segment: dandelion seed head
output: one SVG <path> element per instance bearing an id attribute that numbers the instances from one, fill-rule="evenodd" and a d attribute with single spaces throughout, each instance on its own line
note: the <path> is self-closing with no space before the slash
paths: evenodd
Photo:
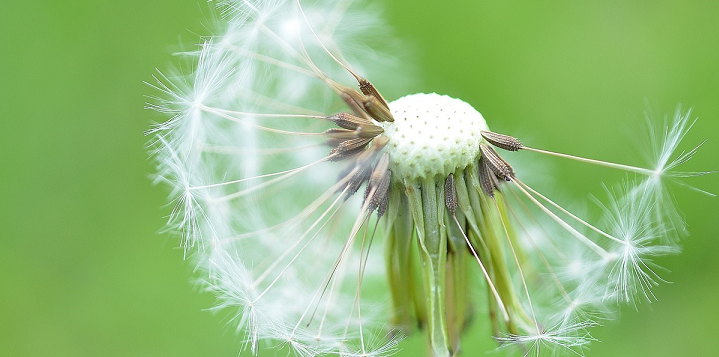
<path id="1" fill-rule="evenodd" d="M 378 13 L 379 8 L 365 1 L 227 0 L 217 2 L 220 14 L 213 35 L 205 38 L 196 50 L 179 53 L 187 68 L 158 74 L 152 88 L 158 93 L 147 106 L 168 118 L 148 131 L 157 168 L 156 181 L 170 185 L 173 208 L 167 230 L 179 232 L 206 290 L 217 297 L 216 307 L 244 337 L 242 347 L 256 354 L 265 346 L 300 356 L 386 356 L 395 352 L 405 334 L 424 333 L 433 357 L 448 356 L 460 351 L 462 335 L 478 309 L 485 311 L 498 342 L 539 355 L 539 349 L 579 355 L 592 339 L 586 330 L 612 315 L 616 303 L 652 297 L 651 288 L 661 282 L 653 258 L 675 252 L 678 221 L 665 181 L 692 175 L 673 171 L 696 153 L 696 148 L 671 160 L 689 126 L 683 113 L 656 140 L 656 157 L 651 170 L 542 150 L 507 135 L 490 132 L 483 116 L 467 102 L 438 94 L 411 94 L 389 102 L 370 79 L 379 78 L 385 83 L 401 83 L 401 68 L 393 55 L 400 52 Z M 515 170 L 524 160 L 505 161 L 505 150 L 541 153 L 647 176 L 608 191 L 609 202 L 601 205 L 605 217 L 596 224 L 584 212 L 570 211 L 524 182 L 538 182 L 531 167 Z M 487 295 L 476 297 L 475 286 L 485 287 Z"/>
<path id="2" fill-rule="evenodd" d="M 433 94 L 415 94 L 402 97 L 389 104 L 395 121 L 382 123 L 386 135 L 389 139 L 388 150 L 391 150 L 391 170 L 400 178 L 416 179 L 421 177 L 446 176 L 456 170 L 469 166 L 479 155 L 479 148 L 477 144 L 481 139 L 481 131 L 488 130 L 487 125 L 481 114 L 464 101 L 446 96 Z"/>

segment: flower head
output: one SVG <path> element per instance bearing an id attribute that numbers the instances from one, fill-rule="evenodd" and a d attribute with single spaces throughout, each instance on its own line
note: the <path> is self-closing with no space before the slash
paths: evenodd
<path id="1" fill-rule="evenodd" d="M 540 348 L 579 354 L 592 339 L 586 330 L 610 315 L 615 302 L 651 296 L 651 288 L 662 280 L 653 271 L 652 257 L 674 252 L 675 210 L 669 207 L 663 178 L 690 176 L 672 171 L 691 157 L 697 149 L 669 161 L 689 126 L 684 114 L 668 128 L 661 142 L 655 169 L 647 169 L 557 153 L 526 145 L 514 137 L 493 132 L 481 114 L 465 101 L 436 94 L 411 94 L 389 102 L 364 75 L 393 62 L 372 47 L 391 43 L 372 9 L 357 1 L 227 0 L 218 3 L 225 24 L 217 35 L 205 39 L 198 51 L 181 54 L 193 64 L 191 74 L 158 75 L 155 87 L 161 95 L 149 106 L 170 118 L 150 130 L 159 179 L 170 184 L 176 204 L 168 226 L 182 233 L 183 244 L 201 270 L 206 288 L 218 297 L 217 310 L 230 310 L 233 321 L 245 337 L 245 347 L 256 353 L 265 339 L 272 346 L 301 355 L 379 356 L 393 354 L 403 336 L 424 329 L 433 356 L 451 356 L 461 351 L 461 337 L 477 309 L 487 309 L 498 342 L 538 353 Z M 639 177 L 617 189 L 609 189 L 609 202 L 602 205 L 606 217 L 593 224 L 528 185 L 504 157 L 519 151 L 560 157 L 626 171 Z M 476 297 L 477 285 L 487 293 Z"/>

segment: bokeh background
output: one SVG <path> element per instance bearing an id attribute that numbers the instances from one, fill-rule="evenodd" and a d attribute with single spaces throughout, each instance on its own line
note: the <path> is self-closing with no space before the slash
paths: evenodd
<path id="1" fill-rule="evenodd" d="M 145 84 L 156 67 L 165 68 L 172 60 L 171 51 L 208 33 L 203 24 L 210 6 L 198 0 L 40 1 L 3 1 L 0 5 L 0 268 L 0 356 L 238 356 L 240 340 L 223 317 L 208 312 L 214 297 L 198 293 L 176 238 L 158 234 L 167 213 L 165 187 L 152 187 L 143 131 L 160 116 L 143 109 L 144 95 L 153 93 Z M 636 138 L 643 125 L 643 112 L 649 107 L 658 121 L 681 105 L 692 108 L 699 120 L 685 140 L 684 150 L 709 139 L 686 170 L 719 169 L 719 2 L 700 0 L 672 1 L 412 1 L 386 1 L 386 15 L 398 34 L 409 46 L 416 92 L 441 92 L 465 99 L 481 111 L 496 131 L 519 134 L 547 148 L 640 165 Z M 619 322 L 607 322 L 593 334 L 603 342 L 593 344 L 586 356 L 714 356 L 718 354 L 719 288 L 719 200 L 676 186 L 674 191 L 692 235 L 683 242 L 684 253 L 657 260 L 669 270 L 661 275 L 672 282 L 656 288 L 657 301 L 623 309 Z M 581 200 L 602 193 L 600 181 L 616 179 L 610 171 L 550 159 L 556 185 Z M 493 347 L 481 319 L 465 340 L 466 356 L 474 356 Z M 689 180 L 690 184 L 719 193 L 719 174 Z M 402 357 L 421 354 L 420 338 L 412 338 Z"/>

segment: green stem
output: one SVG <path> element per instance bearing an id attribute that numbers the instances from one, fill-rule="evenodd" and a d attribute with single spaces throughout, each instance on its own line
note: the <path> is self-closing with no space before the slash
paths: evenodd
<path id="1" fill-rule="evenodd" d="M 412 261 L 412 241 L 414 228 L 411 215 L 407 207 L 407 199 L 401 192 L 400 187 L 390 190 L 390 203 L 393 211 L 394 221 L 388 236 L 386 247 L 386 259 L 393 306 L 393 323 L 402 329 L 404 333 L 410 334 L 416 324 L 413 314 L 416 296 L 414 276 L 414 265 Z M 416 312 L 420 323 L 424 322 L 425 317 L 422 310 Z"/>
<path id="2" fill-rule="evenodd" d="M 430 347 L 433 357 L 447 357 L 451 354 L 447 329 L 445 304 L 447 241 L 446 233 L 443 220 L 445 212 L 443 199 L 439 205 L 437 197 L 443 197 L 443 184 L 438 186 L 433 179 L 424 179 L 421 184 L 406 187 L 410 209 L 417 228 L 419 247 L 428 317 L 428 328 Z"/>

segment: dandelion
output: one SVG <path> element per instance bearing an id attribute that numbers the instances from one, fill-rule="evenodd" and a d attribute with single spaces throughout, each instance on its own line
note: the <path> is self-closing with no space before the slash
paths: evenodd
<path id="1" fill-rule="evenodd" d="M 704 173 L 677 173 L 676 168 L 690 159 L 697 149 L 675 156 L 675 150 L 691 125 L 688 112 L 678 112 L 660 135 L 652 134 L 655 150 L 652 168 L 643 168 L 558 153 L 528 145 L 514 137 L 492 132 L 482 115 L 467 102 L 439 94 L 411 94 L 389 102 L 363 73 L 380 75 L 400 66 L 381 50 L 395 46 L 376 14 L 378 9 L 360 1 L 230 0 L 217 2 L 221 16 L 216 35 L 205 38 L 198 50 L 179 54 L 191 64 L 189 73 L 158 74 L 152 86 L 160 93 L 148 106 L 170 117 L 150 130 L 158 180 L 171 185 L 174 209 L 167 227 L 178 232 L 189 257 L 196 263 L 205 287 L 217 297 L 216 309 L 226 311 L 252 354 L 269 347 L 299 355 L 386 356 L 400 349 L 403 337 L 423 329 L 432 357 L 458 355 L 463 347 L 461 338 L 476 311 L 489 311 L 487 320 L 499 345 L 538 355 L 543 350 L 580 354 L 592 338 L 587 330 L 611 316 L 617 303 L 653 299 L 651 289 L 662 280 L 651 260 L 676 251 L 677 238 L 684 230 L 666 190 L 666 181 Z M 528 184 L 506 159 L 521 153 L 559 157 L 628 172 L 624 185 L 607 186 L 608 200 L 600 205 L 605 217 L 594 221 L 572 212 Z"/>

